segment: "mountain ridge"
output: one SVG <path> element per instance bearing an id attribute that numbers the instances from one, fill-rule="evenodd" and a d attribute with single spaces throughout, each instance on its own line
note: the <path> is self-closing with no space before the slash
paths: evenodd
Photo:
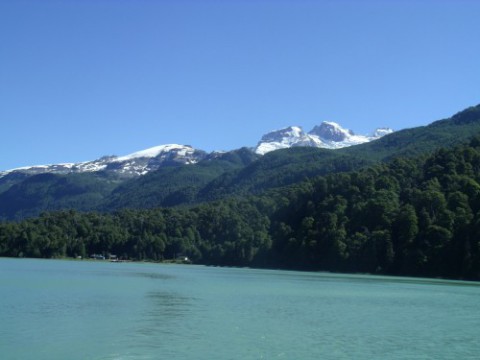
<path id="1" fill-rule="evenodd" d="M 203 150 L 194 148 L 190 145 L 170 144 L 163 144 L 122 156 L 108 155 L 95 160 L 73 163 L 66 163 L 25 166 L 4 171 L 0 171 L 0 179 L 12 173 L 31 175 L 46 173 L 62 174 L 107 171 L 126 177 L 133 177 L 146 174 L 163 166 L 186 164 L 195 164 L 202 160 L 209 158 L 215 158 L 226 152 L 215 151 L 208 153 Z M 393 132 L 391 129 L 384 129 L 381 133 L 378 128 L 372 136 L 355 135 L 351 130 L 344 129 L 336 123 L 323 121 L 320 125 L 315 126 L 309 133 L 304 133 L 300 126 L 291 126 L 283 129 L 272 131 L 262 136 L 256 147 L 250 149 L 257 154 L 263 155 L 271 151 L 292 147 L 302 146 L 335 149 L 371 141 Z"/>
<path id="2" fill-rule="evenodd" d="M 153 158 L 154 161 L 164 161 L 162 166 L 142 176 L 129 177 L 125 174 L 104 170 L 96 172 L 72 173 L 45 177 L 12 172 L 0 179 L 0 219 L 19 220 L 37 215 L 44 211 L 67 209 L 107 212 L 125 209 L 186 206 L 233 197 L 241 197 L 261 194 L 270 189 L 287 187 L 322 175 L 353 171 L 381 162 L 385 163 L 399 157 L 423 156 L 441 147 L 447 147 L 467 141 L 480 132 L 480 105 L 463 110 L 447 119 L 439 120 L 425 126 L 398 131 L 372 141 L 339 149 L 325 149 L 308 146 L 295 146 L 261 155 L 256 154 L 251 148 L 243 148 L 232 152 L 200 154 L 203 158 L 196 163 L 178 162 L 176 156 L 181 149 L 171 156 Z M 123 160 L 128 162 L 135 158 L 146 159 L 142 151 Z M 36 201 L 29 201 L 30 195 L 40 193 L 46 196 L 36 197 Z M 150 151 L 155 155 L 158 148 Z"/>

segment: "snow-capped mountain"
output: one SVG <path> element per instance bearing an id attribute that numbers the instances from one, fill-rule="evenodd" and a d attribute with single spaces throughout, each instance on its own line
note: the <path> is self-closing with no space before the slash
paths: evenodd
<path id="1" fill-rule="evenodd" d="M 153 147 L 124 156 L 105 156 L 96 160 L 77 163 L 69 163 L 24 167 L 0 172 L 0 178 L 7 176 L 29 176 L 44 173 L 66 174 L 73 173 L 96 172 L 103 171 L 128 177 L 139 176 L 158 169 L 162 166 L 184 164 L 194 164 L 204 159 L 217 157 L 220 152 L 213 152 L 209 154 L 205 151 L 196 149 L 188 145 L 168 144 Z M 393 131 L 386 128 L 378 129 L 370 136 L 355 135 L 352 131 L 345 129 L 333 122 L 323 122 L 322 124 L 313 128 L 310 132 L 306 133 L 299 126 L 292 126 L 279 130 L 271 132 L 263 136 L 257 146 L 252 150 L 256 153 L 262 155 L 275 150 L 297 146 L 304 146 L 335 149 L 367 142 L 381 137 Z"/>
<path id="2" fill-rule="evenodd" d="M 109 170 L 114 170 L 121 173 L 143 175 L 162 166 L 178 164 L 194 164 L 207 157 L 207 153 L 202 150 L 198 150 L 188 145 L 169 144 L 167 145 L 161 145 L 120 157 L 113 158 L 104 169 Z"/>
<path id="3" fill-rule="evenodd" d="M 207 157 L 207 152 L 195 149 L 188 145 L 168 144 L 154 147 L 127 155 L 119 157 L 115 156 L 105 156 L 96 160 L 77 163 L 69 163 L 46 165 L 41 165 L 19 168 L 6 171 L 0 173 L 0 177 L 14 173 L 16 174 L 21 173 L 29 175 L 34 175 L 42 173 L 51 173 L 62 174 L 87 172 L 108 171 L 127 176 L 134 176 L 143 175 L 162 166 L 178 164 L 193 164 Z"/>
<path id="4" fill-rule="evenodd" d="M 321 147 L 315 142 L 319 141 L 315 138 L 311 137 L 303 131 L 301 127 L 295 126 L 285 128 L 268 133 L 263 136 L 255 149 L 255 153 L 262 155 L 269 152 L 280 149 L 288 148 L 294 146 L 316 146 Z"/>
<path id="5" fill-rule="evenodd" d="M 393 130 L 388 128 L 383 128 L 377 129 L 371 136 L 357 135 L 350 130 L 342 128 L 339 124 L 332 122 L 322 122 L 322 124 L 316 126 L 308 133 L 304 132 L 301 127 L 293 126 L 271 132 L 263 136 L 255 149 L 256 153 L 262 155 L 275 150 L 287 148 L 295 146 L 309 146 L 323 148 L 335 149 L 359 144 L 371 141 L 393 132 Z"/>

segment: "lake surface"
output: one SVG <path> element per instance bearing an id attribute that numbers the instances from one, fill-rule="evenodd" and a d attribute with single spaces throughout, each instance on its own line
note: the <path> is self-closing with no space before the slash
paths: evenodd
<path id="1" fill-rule="evenodd" d="M 478 359 L 480 352 L 480 287 L 478 283 L 402 278 L 194 266 L 80 261 L 13 259 L 0 259 L 0 355 L 2 359 L 222 359 Z"/>

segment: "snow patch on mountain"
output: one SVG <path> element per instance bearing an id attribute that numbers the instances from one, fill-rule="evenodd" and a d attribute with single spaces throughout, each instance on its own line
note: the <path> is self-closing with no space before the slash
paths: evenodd
<path id="1" fill-rule="evenodd" d="M 374 138 L 379 138 L 392 133 L 394 132 L 394 130 L 389 128 L 379 128 L 375 130 L 372 136 Z"/>
<path id="2" fill-rule="evenodd" d="M 161 145 L 150 148 L 127 155 L 122 157 L 118 157 L 113 161 L 121 162 L 139 158 L 153 158 L 166 153 L 174 151 L 181 156 L 186 156 L 188 152 L 190 154 L 196 151 L 192 147 L 188 146 L 181 145 L 175 144 L 167 144 L 165 145 Z"/>

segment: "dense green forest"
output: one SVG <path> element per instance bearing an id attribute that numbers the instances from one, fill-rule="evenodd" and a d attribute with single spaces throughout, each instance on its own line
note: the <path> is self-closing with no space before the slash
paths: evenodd
<path id="1" fill-rule="evenodd" d="M 171 259 L 181 254 L 189 256 L 196 264 L 269 267 L 295 269 L 359 272 L 472 279 L 480 280 L 480 137 L 476 137 L 469 144 L 448 148 L 442 148 L 429 155 L 414 157 L 400 157 L 355 171 L 334 173 L 307 178 L 292 185 L 270 189 L 256 195 L 232 196 L 213 202 L 203 203 L 192 207 L 133 210 L 121 210 L 111 213 L 83 213 L 72 210 L 44 213 L 40 216 L 15 223 L 5 222 L 0 224 L 0 256 L 52 257 L 75 256 L 87 256 L 94 253 L 115 254 L 124 258 L 139 260 L 156 260 Z"/>

